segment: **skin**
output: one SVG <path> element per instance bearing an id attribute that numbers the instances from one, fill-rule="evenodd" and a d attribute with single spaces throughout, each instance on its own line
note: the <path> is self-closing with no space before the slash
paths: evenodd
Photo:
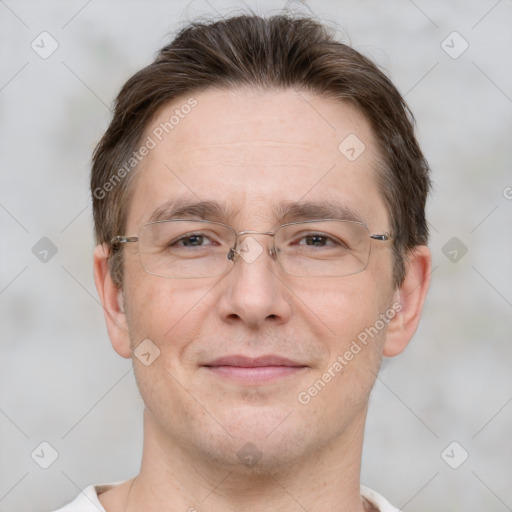
<path id="1" fill-rule="evenodd" d="M 359 493 L 360 462 L 368 399 L 383 355 L 390 357 L 402 352 L 416 330 L 429 282 L 431 263 L 429 249 L 420 245 L 408 256 L 406 278 L 398 290 L 393 287 L 391 244 L 373 241 L 368 267 L 361 273 L 343 277 L 310 279 L 286 275 L 265 252 L 251 264 L 241 260 L 224 276 L 196 279 L 166 279 L 145 273 L 137 256 L 137 244 L 125 244 L 124 292 L 113 284 L 107 266 L 108 246 L 97 246 L 94 253 L 95 280 L 113 347 L 122 357 L 129 357 L 141 341 L 148 338 L 160 349 L 160 356 L 148 367 L 133 357 L 135 375 L 145 404 L 143 459 L 139 476 L 100 495 L 100 500 L 108 512 L 131 510 L 198 510 L 212 512 L 243 511 L 355 511 L 372 510 Z M 238 230 L 272 231 L 278 223 L 271 215 L 271 206 L 283 201 L 333 199 L 357 211 L 373 234 L 389 231 L 389 216 L 376 182 L 375 161 L 379 158 L 371 128 L 359 112 L 350 105 L 291 90 L 266 91 L 238 90 L 210 90 L 193 95 L 199 104 L 143 160 L 136 175 L 125 235 L 135 235 L 159 204 L 176 197 L 221 201 L 237 211 L 222 221 Z M 258 355 L 275 354 L 301 362 L 306 368 L 286 378 L 267 383 L 250 385 L 223 378 L 201 366 L 207 361 L 231 354 Z M 398 301 L 403 309 L 305 406 L 296 399 L 300 392 L 309 389 L 360 334 Z M 337 148 L 349 134 L 356 134 L 367 149 L 352 163 Z M 245 465 L 236 454 L 249 442 L 261 456 L 253 466 Z M 148 134 L 185 102 L 186 98 L 166 106 L 148 130 Z M 272 238 L 255 234 L 254 238 L 266 249 Z"/>

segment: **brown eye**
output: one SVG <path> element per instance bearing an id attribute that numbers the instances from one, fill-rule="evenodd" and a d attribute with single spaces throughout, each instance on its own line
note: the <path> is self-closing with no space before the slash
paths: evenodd
<path id="1" fill-rule="evenodd" d="M 306 237 L 304 237 L 304 238 L 306 245 L 315 246 L 325 246 L 328 240 L 327 237 L 320 235 L 310 235 Z"/>
<path id="2" fill-rule="evenodd" d="M 178 240 L 174 243 L 171 245 L 176 245 L 182 243 L 181 245 L 186 246 L 184 247 L 197 246 L 203 246 L 203 241 L 207 238 L 203 235 L 191 235 L 189 236 L 183 237 Z"/>

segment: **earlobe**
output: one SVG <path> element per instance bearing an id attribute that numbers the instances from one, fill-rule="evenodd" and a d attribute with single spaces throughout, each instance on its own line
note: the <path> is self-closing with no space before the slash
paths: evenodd
<path id="1" fill-rule="evenodd" d="M 414 334 L 418 326 L 427 292 L 430 284 L 431 266 L 431 257 L 430 250 L 425 246 L 416 246 L 409 254 L 406 264 L 406 272 L 404 280 L 395 293 L 395 301 L 399 301 L 399 307 L 396 307 L 397 313 L 388 325 L 384 347 L 383 355 L 387 357 L 395 356 L 404 350 Z"/>
<path id="2" fill-rule="evenodd" d="M 127 358 L 131 358 L 131 351 L 122 293 L 113 281 L 110 274 L 108 262 L 109 248 L 106 244 L 96 245 L 94 252 L 94 278 L 96 287 L 102 304 L 109 336 L 113 347 L 120 356 Z"/>

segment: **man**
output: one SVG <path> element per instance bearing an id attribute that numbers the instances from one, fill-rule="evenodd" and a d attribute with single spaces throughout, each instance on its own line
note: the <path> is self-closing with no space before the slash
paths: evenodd
<path id="1" fill-rule="evenodd" d="M 395 356 L 405 348 L 417 328 L 428 286 L 431 265 L 424 209 L 429 186 L 428 166 L 415 140 L 412 117 L 395 87 L 375 65 L 351 48 L 335 41 L 323 26 L 311 19 L 280 16 L 265 19 L 248 14 L 206 24 L 191 24 L 145 68 L 128 80 L 116 100 L 114 118 L 94 154 L 91 184 L 97 245 L 94 254 L 94 275 L 113 347 L 122 357 L 132 357 L 136 379 L 145 404 L 143 456 L 140 473 L 128 482 L 89 488 L 61 511 L 304 511 L 396 511 L 383 497 L 359 484 L 361 453 L 369 396 L 383 356 Z"/>

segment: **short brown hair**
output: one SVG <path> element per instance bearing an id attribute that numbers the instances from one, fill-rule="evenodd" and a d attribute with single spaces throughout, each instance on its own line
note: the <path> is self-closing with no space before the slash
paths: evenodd
<path id="1" fill-rule="evenodd" d="M 414 118 L 403 98 L 385 74 L 370 60 L 349 46 L 337 41 L 329 29 L 314 19 L 281 14 L 267 18 L 249 14 L 206 23 L 194 22 L 182 29 L 172 42 L 160 50 L 154 62 L 138 72 L 128 80 L 116 98 L 113 119 L 94 152 L 91 177 L 96 242 L 109 244 L 113 237 L 124 233 L 130 194 L 130 184 L 133 174 L 126 166 L 139 146 L 150 122 L 166 104 L 178 98 L 210 88 L 230 88 L 246 86 L 268 89 L 282 89 L 291 88 L 350 103 L 360 111 L 371 125 L 382 159 L 378 171 L 378 183 L 390 217 L 394 251 L 393 279 L 396 286 L 401 284 L 405 273 L 404 258 L 412 248 L 427 243 L 428 231 L 425 215 L 425 204 L 430 187 L 429 168 L 414 134 Z M 110 270 L 114 282 L 122 288 L 122 251 L 111 251 Z"/>

